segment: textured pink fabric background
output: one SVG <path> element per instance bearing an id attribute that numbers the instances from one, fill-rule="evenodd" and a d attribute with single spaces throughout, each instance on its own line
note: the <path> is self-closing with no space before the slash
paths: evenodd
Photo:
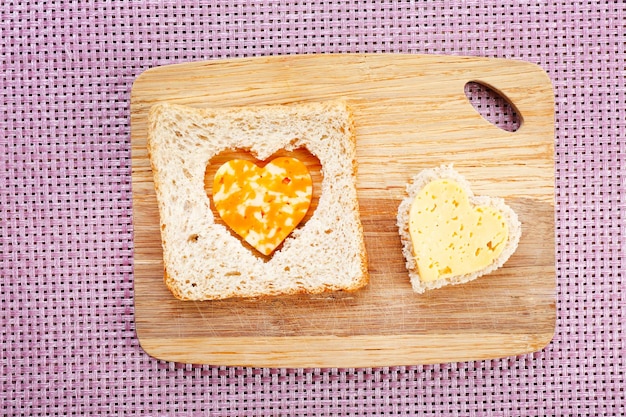
<path id="1" fill-rule="evenodd" d="M 626 415 L 626 278 L 626 216 L 626 5 L 621 1 L 432 2 L 402 1 L 247 1 L 235 0 L 148 2 L 4 0 L 0 7 L 0 415 L 186 415 L 209 416 L 276 415 L 311 416 L 315 415 L 558 416 Z M 556 128 L 558 319 L 554 342 L 539 353 L 493 361 L 371 369 L 262 369 L 182 365 L 154 360 L 143 353 L 134 334 L 129 108 L 129 95 L 134 77 L 152 66 L 186 61 L 229 57 L 322 52 L 392 52 L 470 55 L 522 59 L 540 64 L 553 79 L 556 99 Z"/>

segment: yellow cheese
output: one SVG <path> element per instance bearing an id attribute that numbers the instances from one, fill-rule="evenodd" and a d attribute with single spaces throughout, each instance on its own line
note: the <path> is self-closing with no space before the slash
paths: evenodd
<path id="1" fill-rule="evenodd" d="M 262 168 L 247 160 L 235 159 L 227 162 L 218 169 L 214 177 L 213 188 L 213 200 L 215 207 L 223 221 L 237 234 L 253 247 L 263 254 L 268 255 L 274 251 L 302 220 L 308 211 L 312 197 L 312 179 L 305 165 L 297 159 L 289 157 L 277 157 Z"/>
<path id="2" fill-rule="evenodd" d="M 466 192 L 457 182 L 447 179 L 439 179 L 429 183 L 419 191 L 411 205 L 409 216 L 409 230 L 419 274 L 422 281 L 426 282 L 476 272 L 490 265 L 501 253 L 508 238 L 508 228 L 502 214 L 492 207 L 472 205 Z"/>

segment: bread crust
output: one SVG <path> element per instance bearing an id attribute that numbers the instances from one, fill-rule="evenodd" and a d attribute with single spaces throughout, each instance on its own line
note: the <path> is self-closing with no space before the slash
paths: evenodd
<path id="1" fill-rule="evenodd" d="M 407 194 L 398 207 L 397 223 L 402 244 L 402 251 L 404 256 L 412 287 L 414 292 L 420 293 L 450 285 L 455 285 L 469 282 L 494 271 L 502 266 L 516 250 L 521 237 L 522 229 L 521 224 L 516 213 L 506 204 L 502 198 L 482 196 L 475 196 L 468 181 L 450 165 L 442 165 L 435 168 L 425 169 L 413 177 L 406 188 Z M 502 252 L 490 265 L 476 272 L 444 278 L 429 282 L 421 281 L 416 262 L 411 237 L 409 231 L 409 212 L 414 199 L 421 189 L 429 183 L 439 179 L 450 179 L 456 181 L 466 193 L 471 205 L 484 205 L 493 207 L 502 213 L 509 230 L 507 242 Z"/>
<path id="2" fill-rule="evenodd" d="M 344 100 L 334 100 L 326 102 L 280 105 L 215 108 L 196 108 L 168 103 L 159 103 L 150 108 L 147 145 L 159 209 L 164 267 L 164 282 L 176 298 L 183 300 L 210 300 L 237 297 L 248 298 L 334 291 L 355 291 L 369 283 L 366 252 L 356 190 L 356 139 L 352 112 Z M 318 205 L 311 218 L 304 225 L 298 226 L 269 259 L 264 259 L 248 248 L 222 224 L 215 221 L 204 186 L 204 172 L 212 157 L 224 151 L 247 149 L 259 160 L 264 160 L 279 150 L 292 150 L 303 147 L 320 160 L 323 177 Z"/>

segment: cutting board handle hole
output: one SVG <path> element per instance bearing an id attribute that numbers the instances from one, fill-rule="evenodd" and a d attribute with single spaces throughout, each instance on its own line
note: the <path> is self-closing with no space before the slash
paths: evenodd
<path id="1" fill-rule="evenodd" d="M 522 120 L 518 111 L 508 98 L 488 85 L 477 81 L 470 81 L 465 84 L 465 94 L 470 103 L 479 114 L 486 120 L 495 126 L 503 130 L 510 132 L 516 132 L 521 126 Z"/>

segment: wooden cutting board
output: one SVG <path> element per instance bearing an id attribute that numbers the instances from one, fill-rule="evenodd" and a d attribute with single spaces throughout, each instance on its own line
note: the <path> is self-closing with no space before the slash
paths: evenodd
<path id="1" fill-rule="evenodd" d="M 542 349 L 553 337 L 555 322 L 554 150 L 553 90 L 548 75 L 535 64 L 511 60 L 464 57 L 380 54 L 328 54 L 220 60 L 164 66 L 147 70 L 136 79 L 131 94 L 131 124 L 134 236 L 134 286 L 136 329 L 142 349 L 156 358 L 180 362 L 268 367 L 370 367 L 487 359 L 521 354 Z M 199 107 L 253 105 L 318 101 L 340 97 L 347 99 L 355 112 L 357 141 L 358 191 L 371 279 L 369 286 L 357 292 L 251 300 L 184 302 L 176 300 L 164 285 L 158 213 L 146 145 L 147 110 L 156 102 L 167 101 Z M 407 181 L 420 170 L 449 162 L 471 182 L 475 194 L 503 197 L 519 215 L 524 231 L 517 251 L 501 270 L 465 285 L 449 287 L 419 295 L 412 292 L 395 223 L 398 204 L 404 198 Z M 481 118 L 463 91 L 469 81 L 481 82 L 508 98 L 523 120 L 520 128 L 511 134 Z"/>

